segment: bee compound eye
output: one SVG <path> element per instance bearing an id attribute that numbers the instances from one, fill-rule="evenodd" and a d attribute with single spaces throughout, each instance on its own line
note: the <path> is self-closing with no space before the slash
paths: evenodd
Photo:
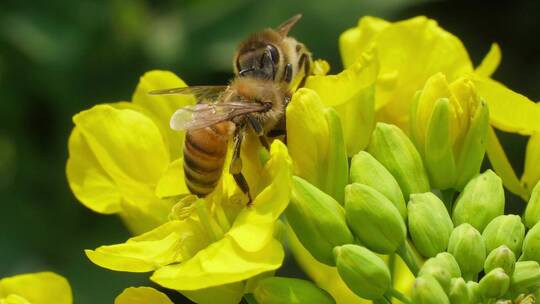
<path id="1" fill-rule="evenodd" d="M 271 59 L 274 64 L 277 64 L 279 60 L 279 52 L 275 46 L 270 44 L 268 44 L 267 47 L 267 49 L 270 55 Z"/>

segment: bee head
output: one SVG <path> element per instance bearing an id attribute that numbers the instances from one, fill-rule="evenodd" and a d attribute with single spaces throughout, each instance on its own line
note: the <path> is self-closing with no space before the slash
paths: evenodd
<path id="1" fill-rule="evenodd" d="M 278 71 L 281 58 L 281 54 L 276 45 L 269 41 L 254 41 L 251 43 L 247 43 L 239 50 L 236 59 L 235 66 L 237 73 L 240 77 L 249 77 L 267 80 L 275 80 L 277 71 Z"/>

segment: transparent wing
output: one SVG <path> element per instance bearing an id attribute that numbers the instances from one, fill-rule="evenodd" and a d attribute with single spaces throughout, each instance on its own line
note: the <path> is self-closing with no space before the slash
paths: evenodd
<path id="1" fill-rule="evenodd" d="M 206 127 L 225 121 L 232 119 L 234 117 L 260 111 L 267 110 L 269 106 L 264 104 L 239 102 L 229 102 L 225 103 L 203 103 L 186 106 L 176 111 L 171 118 L 170 123 L 170 127 L 174 130 L 180 131 L 183 130 L 192 130 Z"/>
<path id="2" fill-rule="evenodd" d="M 227 90 L 228 86 L 191 86 L 189 87 L 173 88 L 157 90 L 150 91 L 148 94 L 151 95 L 193 95 L 197 101 L 197 103 L 201 103 L 216 102 L 222 96 L 223 92 Z"/>

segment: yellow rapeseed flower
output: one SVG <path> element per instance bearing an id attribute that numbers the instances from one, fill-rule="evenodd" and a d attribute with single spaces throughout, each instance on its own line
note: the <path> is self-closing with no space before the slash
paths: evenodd
<path id="1" fill-rule="evenodd" d="M 250 133 L 242 148 L 243 172 L 250 186 L 253 203 L 246 207 L 246 200 L 226 168 L 217 189 L 203 200 L 189 194 L 184 181 L 182 153 L 184 133 L 169 130 L 169 119 L 176 109 L 195 101 L 187 96 L 148 96 L 150 90 L 185 86 L 184 82 L 170 72 L 152 71 L 142 77 L 131 103 L 125 102 L 99 105 L 74 116 L 75 127 L 69 141 L 70 156 L 67 166 L 67 174 L 70 185 L 77 198 L 88 207 L 100 213 L 120 215 L 136 236 L 123 243 L 86 250 L 87 257 L 97 265 L 116 271 L 139 272 L 154 272 L 150 279 L 162 286 L 180 291 L 186 296 L 198 303 L 208 303 L 217 296 L 225 303 L 237 303 L 246 291 L 245 285 L 250 278 L 280 268 L 285 251 L 274 235 L 277 219 L 289 202 L 292 165 L 285 145 L 277 140 L 272 143 L 269 152 L 262 148 L 255 135 Z"/>
<path id="2" fill-rule="evenodd" d="M 184 105 L 193 102 L 190 98 L 174 96 L 148 96 L 148 92 L 155 89 L 186 86 L 184 82 L 172 73 L 163 71 L 152 71 L 142 76 L 131 102 L 121 102 L 98 105 L 88 110 L 83 111 L 73 117 L 75 125 L 68 142 L 69 156 L 66 168 L 66 172 L 69 184 L 75 196 L 86 206 L 96 212 L 107 214 L 118 214 L 134 233 L 141 233 L 156 227 L 165 222 L 174 203 L 169 197 L 189 193 L 183 181 L 181 150 L 183 146 L 183 134 L 169 129 L 168 122 L 173 112 Z"/>
<path id="3" fill-rule="evenodd" d="M 450 83 L 461 77 L 467 76 L 474 84 L 479 94 L 489 105 L 491 126 L 503 131 L 528 136 L 540 131 L 540 107 L 526 97 L 510 90 L 490 77 L 500 63 L 501 53 L 498 45 L 493 44 L 489 52 L 480 65 L 475 69 L 463 44 L 457 37 L 439 27 L 436 21 L 421 16 L 393 23 L 374 17 L 362 17 L 357 26 L 346 31 L 340 36 L 340 48 L 343 62 L 346 67 L 353 66 L 366 50 L 373 50 L 377 53 L 380 69 L 376 86 L 376 98 L 377 120 L 396 124 L 407 132 L 409 131 L 410 109 L 414 94 L 423 87 L 428 78 L 437 73 L 443 73 Z M 525 188 L 516 177 L 499 144 L 494 132 L 490 130 L 488 137 L 487 152 L 493 166 L 502 178 L 509 190 L 526 198 L 530 190 Z"/>
<path id="4" fill-rule="evenodd" d="M 71 288 L 67 280 L 63 277 L 57 274 L 50 272 L 35 273 L 23 274 L 0 279 L 0 304 L 7 304 L 72 304 L 72 293 Z"/>
<path id="5" fill-rule="evenodd" d="M 269 158 L 259 173 L 259 189 L 251 206 L 242 205 L 235 199 L 236 191 L 231 191 L 232 187 L 237 188 L 231 176 L 226 174 L 218 190 L 205 199 L 197 199 L 192 196 L 185 197 L 172 209 L 171 220 L 146 233 L 129 239 L 125 243 L 100 247 L 95 250 L 86 250 L 87 257 L 97 265 L 111 270 L 133 272 L 154 272 L 150 279 L 162 286 L 177 290 L 198 303 L 210 303 L 217 294 L 226 303 L 237 303 L 245 291 L 245 281 L 260 274 L 272 271 L 280 267 L 284 256 L 284 251 L 279 241 L 274 238 L 276 221 L 288 203 L 291 179 L 291 165 L 285 146 L 279 141 L 274 141 L 271 146 Z"/>

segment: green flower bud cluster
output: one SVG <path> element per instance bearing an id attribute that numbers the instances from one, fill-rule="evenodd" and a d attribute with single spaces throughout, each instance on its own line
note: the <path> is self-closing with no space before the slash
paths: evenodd
<path id="1" fill-rule="evenodd" d="M 431 197 L 432 215 L 424 211 L 421 216 L 414 215 L 415 201 L 419 201 L 418 194 L 412 195 L 408 205 L 409 231 L 414 245 L 424 257 L 429 258 L 420 269 L 413 290 L 413 301 L 420 303 L 529 303 L 534 303 L 535 295 L 540 293 L 540 224 L 533 222 L 532 228 L 527 231 L 523 222 L 528 223 L 518 215 L 504 214 L 504 194 L 500 178 L 489 170 L 470 180 L 453 205 L 452 218 L 448 226 L 444 220 L 439 219 L 437 229 L 423 222 L 435 224 L 433 218 L 445 213 L 439 211 L 441 203 L 429 193 L 421 196 Z M 423 235 L 436 229 L 440 230 L 439 237 L 433 237 L 430 243 L 416 235 L 415 230 L 423 231 Z M 432 253 L 442 240 L 447 240 L 446 252 L 439 253 L 433 257 Z M 453 262 L 444 264 L 439 261 L 443 255 L 452 258 Z M 528 208 L 535 208 L 537 197 L 532 195 Z M 454 226 L 448 238 L 444 228 Z"/>
<path id="2" fill-rule="evenodd" d="M 315 185 L 299 177 L 293 177 L 292 199 L 285 212 L 286 220 L 304 247 L 320 262 L 336 268 L 343 282 L 358 296 L 379 303 L 387 303 L 395 298 L 405 303 L 491 303 L 524 299 L 528 301 L 540 293 L 540 195 L 540 186 L 535 187 L 523 219 L 518 215 L 504 214 L 505 196 L 501 179 L 492 171 L 488 170 L 471 178 L 460 187 L 446 188 L 430 183 L 432 175 L 414 144 L 404 132 L 396 126 L 377 123 L 367 150 L 358 152 L 348 163 L 349 182 L 344 186 L 342 200 L 339 189 L 328 192 L 323 183 Z M 392 287 L 397 275 L 392 266 L 384 262 L 380 255 L 399 256 L 416 278 L 409 294 L 405 295 Z M 454 189 L 462 189 L 458 196 Z"/>
<path id="3" fill-rule="evenodd" d="M 352 158 L 347 169 L 349 182 L 343 189 L 344 194 L 341 202 L 335 194 L 326 191 L 325 183 L 314 184 L 297 176 L 293 178 L 293 188 L 290 203 L 285 212 L 287 221 L 299 240 L 315 259 L 330 266 L 335 266 L 345 284 L 360 297 L 377 301 L 396 297 L 409 302 L 409 299 L 393 288 L 390 268 L 378 254 L 398 254 L 417 272 L 419 268 L 418 257 L 407 238 L 407 223 L 408 211 L 406 202 L 411 194 L 428 192 L 430 188 L 427 176 L 421 159 L 413 144 L 403 132 L 395 126 L 379 123 L 375 129 L 369 149 L 370 153 L 361 151 Z M 446 227 L 448 236 L 453 227 Z M 441 250 L 447 249 L 444 243 Z M 443 203 L 441 210 L 446 211 Z M 452 224 L 449 216 L 447 223 Z"/>

